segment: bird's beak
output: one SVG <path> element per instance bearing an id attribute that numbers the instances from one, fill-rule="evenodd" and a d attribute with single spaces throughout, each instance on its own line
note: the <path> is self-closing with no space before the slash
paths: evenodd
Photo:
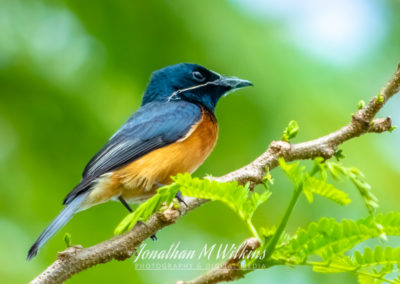
<path id="1" fill-rule="evenodd" d="M 230 88 L 230 90 L 238 89 L 241 88 L 249 86 L 253 86 L 253 85 L 250 81 L 242 79 L 235 77 L 222 77 L 215 82 L 218 83 L 218 85 Z"/>

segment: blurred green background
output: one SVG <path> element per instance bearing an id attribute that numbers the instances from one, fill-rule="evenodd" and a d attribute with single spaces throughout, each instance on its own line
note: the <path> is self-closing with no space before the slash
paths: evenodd
<path id="1" fill-rule="evenodd" d="M 0 283 L 26 283 L 53 261 L 57 251 L 64 249 L 63 237 L 66 231 L 71 233 L 73 243 L 89 246 L 111 237 L 114 228 L 127 212 L 119 203 L 105 204 L 80 213 L 41 250 L 37 258 L 30 262 L 25 261 L 27 250 L 41 231 L 61 209 L 64 196 L 78 183 L 85 164 L 138 106 L 151 71 L 180 62 L 195 62 L 221 73 L 251 80 L 255 86 L 240 91 L 220 101 L 216 111 L 220 126 L 220 139 L 213 153 L 195 175 L 200 177 L 206 174 L 221 175 L 246 164 L 263 152 L 271 141 L 279 138 L 288 121 L 296 119 L 302 128 L 294 142 L 309 140 L 334 130 L 348 122 L 360 99 L 367 100 L 376 94 L 391 75 L 400 59 L 400 1 L 372 0 L 284 0 L 190 1 L 186 0 L 132 1 L 36 1 L 0 0 Z M 351 141 L 342 147 L 346 156 L 345 164 L 359 167 L 365 174 L 381 203 L 380 212 L 398 210 L 400 179 L 400 132 L 396 130 L 393 134 L 369 135 Z M 229 209 L 219 203 L 209 203 L 158 233 L 158 242 L 146 241 L 148 249 L 165 249 L 178 240 L 183 248 L 201 247 L 205 243 L 239 243 L 250 235 L 245 226 Z M 177 280 L 193 278 L 203 271 L 137 271 L 132 260 L 99 265 L 74 277 L 68 283 L 173 283 Z M 349 192 L 354 202 L 343 208 L 319 198 L 311 206 L 302 198 L 288 227 L 289 232 L 323 216 L 342 218 L 359 218 L 367 214 L 353 186 L 345 183 L 339 186 Z M 294 268 L 275 267 L 267 271 L 256 271 L 237 283 L 339 283 L 354 283 L 355 276 L 343 274 L 327 275 L 314 274 L 308 267 Z M 290 185 L 279 170 L 273 170 L 275 181 L 272 198 L 258 210 L 254 222 L 260 226 L 272 226 L 280 219 L 291 192 Z M 391 115 L 395 125 L 400 123 L 400 96 L 396 96 L 379 115 Z"/>

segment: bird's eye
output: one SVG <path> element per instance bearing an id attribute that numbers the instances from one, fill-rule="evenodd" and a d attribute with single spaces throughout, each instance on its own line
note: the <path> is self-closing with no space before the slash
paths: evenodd
<path id="1" fill-rule="evenodd" d="M 194 71 L 192 74 L 193 78 L 197 81 L 200 82 L 204 82 L 206 78 L 205 77 L 202 73 L 198 71 Z"/>

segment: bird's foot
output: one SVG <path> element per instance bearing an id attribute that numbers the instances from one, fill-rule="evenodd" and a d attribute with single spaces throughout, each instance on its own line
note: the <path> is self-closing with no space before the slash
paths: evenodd
<path id="1" fill-rule="evenodd" d="M 156 234 L 151 235 L 150 237 L 152 241 L 156 241 L 158 240 Z M 145 223 L 141 221 L 137 221 L 135 225 L 135 226 L 137 225 L 141 225 L 146 226 L 146 225 Z"/>
<path id="2" fill-rule="evenodd" d="M 181 192 L 181 191 L 178 190 L 178 191 L 175 197 L 179 202 L 185 205 L 185 207 L 188 207 L 186 203 L 183 198 L 183 196 Z"/>
<path id="3" fill-rule="evenodd" d="M 182 196 L 181 190 L 180 192 L 179 189 L 175 197 L 178 201 L 180 203 L 184 204 L 186 208 L 187 207 L 188 207 L 186 203 L 183 198 L 183 194 Z M 164 186 L 164 185 L 158 182 L 157 183 L 158 188 Z"/>

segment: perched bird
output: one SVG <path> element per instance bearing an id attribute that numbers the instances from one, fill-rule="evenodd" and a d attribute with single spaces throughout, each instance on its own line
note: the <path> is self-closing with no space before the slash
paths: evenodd
<path id="1" fill-rule="evenodd" d="M 44 244 L 78 212 L 98 204 L 113 200 L 118 200 L 131 212 L 128 203 L 139 202 L 148 198 L 154 194 L 159 186 L 170 183 L 170 177 L 185 172 L 192 173 L 202 164 L 215 146 L 218 134 L 218 127 L 214 112 L 217 103 L 220 98 L 233 90 L 252 85 L 249 81 L 233 77 L 225 77 L 196 64 L 181 63 L 174 65 L 168 66 L 153 73 L 144 95 L 141 106 L 89 162 L 84 169 L 81 182 L 67 195 L 63 202 L 65 207 L 46 229 L 42 233 L 30 249 L 28 253 L 28 259 L 33 258 Z"/>

